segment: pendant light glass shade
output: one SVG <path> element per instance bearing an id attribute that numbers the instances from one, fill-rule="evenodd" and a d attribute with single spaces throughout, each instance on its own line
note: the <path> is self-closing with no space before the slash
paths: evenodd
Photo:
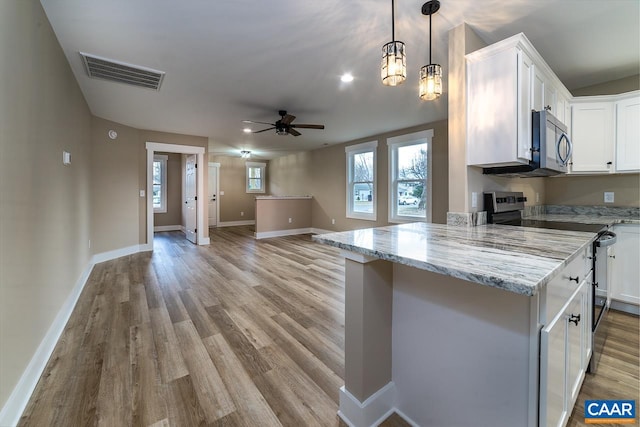
<path id="1" fill-rule="evenodd" d="M 438 98 L 442 93 L 442 69 L 440 65 L 436 64 L 423 65 L 420 70 L 419 91 L 420 98 L 424 100 L 433 100 Z"/>
<path id="2" fill-rule="evenodd" d="M 429 64 L 420 68 L 419 93 L 419 97 L 423 100 L 433 100 L 438 98 L 442 93 L 442 67 L 438 64 L 433 64 L 431 60 L 432 46 L 432 39 L 431 35 L 432 31 L 432 15 L 436 13 L 440 8 L 440 4 L 439 0 L 431 0 L 422 5 L 422 15 L 429 15 Z"/>
<path id="3" fill-rule="evenodd" d="M 389 86 L 396 86 L 402 83 L 406 80 L 406 63 L 405 46 L 403 42 L 399 41 L 393 41 L 384 45 L 382 49 L 381 76 L 383 84 Z"/>
<path id="4" fill-rule="evenodd" d="M 381 77 L 383 85 L 392 86 L 396 86 L 403 83 L 406 79 L 406 63 L 405 46 L 403 42 L 395 40 L 395 9 L 394 0 L 392 0 L 392 41 L 386 44 L 382 48 Z"/>

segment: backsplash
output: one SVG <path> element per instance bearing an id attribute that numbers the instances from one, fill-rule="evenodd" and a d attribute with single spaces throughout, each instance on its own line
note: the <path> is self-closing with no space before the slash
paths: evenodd
<path id="1" fill-rule="evenodd" d="M 529 208 L 544 208 L 544 212 L 531 213 L 527 214 L 527 209 L 525 208 L 524 216 L 528 216 L 540 214 L 563 214 L 584 215 L 607 216 L 625 217 L 634 218 L 640 218 L 640 207 L 634 207 L 602 206 L 578 206 L 556 205 L 546 205 L 544 206 L 534 206 Z"/>

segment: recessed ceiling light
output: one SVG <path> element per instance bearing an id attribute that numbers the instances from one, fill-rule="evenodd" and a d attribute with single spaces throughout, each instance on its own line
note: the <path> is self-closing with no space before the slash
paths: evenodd
<path id="1" fill-rule="evenodd" d="M 253 131 L 249 128 L 244 128 L 243 131 L 245 133 L 250 133 Z"/>
<path id="2" fill-rule="evenodd" d="M 346 73 L 342 75 L 340 79 L 341 79 L 341 81 L 346 83 L 351 82 L 355 79 L 351 73 Z"/>

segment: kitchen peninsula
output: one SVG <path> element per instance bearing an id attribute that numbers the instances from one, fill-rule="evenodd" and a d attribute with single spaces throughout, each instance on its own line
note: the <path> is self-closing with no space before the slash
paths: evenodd
<path id="1" fill-rule="evenodd" d="M 343 249 L 345 257 L 345 384 L 340 393 L 340 416 L 353 426 L 370 426 L 395 411 L 418 426 L 458 425 L 529 426 L 550 425 L 570 414 L 591 352 L 587 286 L 591 273 L 591 244 L 597 235 L 593 233 L 489 225 L 470 228 L 422 223 L 407 224 L 313 236 L 315 241 Z"/>

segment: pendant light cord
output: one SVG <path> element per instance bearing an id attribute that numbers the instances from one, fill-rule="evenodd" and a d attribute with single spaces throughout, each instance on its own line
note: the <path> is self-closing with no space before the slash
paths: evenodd
<path id="1" fill-rule="evenodd" d="M 395 42 L 395 15 L 394 13 L 395 9 L 394 4 L 394 0 L 392 0 L 392 42 Z"/>
<path id="2" fill-rule="evenodd" d="M 432 63 L 432 19 L 432 14 L 433 13 L 429 14 L 430 25 L 429 36 L 429 65 L 433 64 Z"/>

